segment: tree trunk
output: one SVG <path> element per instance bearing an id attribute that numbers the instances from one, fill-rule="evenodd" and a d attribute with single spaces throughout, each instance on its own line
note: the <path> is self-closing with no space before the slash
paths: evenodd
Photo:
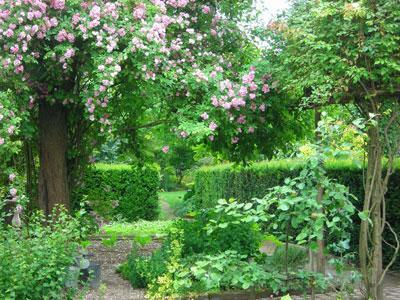
<path id="1" fill-rule="evenodd" d="M 383 287 L 379 282 L 382 275 L 382 211 L 382 204 L 384 195 L 382 187 L 382 157 L 383 153 L 380 141 L 379 127 L 378 125 L 371 127 L 368 131 L 369 140 L 368 149 L 368 165 L 366 177 L 365 195 L 363 211 L 369 213 L 369 217 L 372 223 L 372 229 L 368 220 L 361 220 L 359 247 L 360 265 L 368 297 L 378 300 L 383 299 Z"/>
<path id="2" fill-rule="evenodd" d="M 321 240 L 317 240 L 318 248 L 317 253 L 316 272 L 320 273 L 324 275 L 325 275 L 325 255 L 324 251 L 325 247 L 324 242 L 325 233 L 324 232 L 324 228 L 321 229 L 322 238 Z M 324 188 L 320 185 L 318 185 L 317 198 L 317 202 L 321 204 L 323 200 L 324 192 Z M 323 207 L 320 212 L 321 213 L 323 213 Z"/>
<path id="3" fill-rule="evenodd" d="M 67 173 L 67 141 L 68 137 L 67 116 L 67 110 L 61 103 L 51 104 L 44 100 L 39 103 L 39 137 L 40 167 L 38 196 L 40 207 L 46 215 L 50 214 L 53 208 L 57 204 L 61 204 L 69 210 L 69 193 Z"/>
<path id="4" fill-rule="evenodd" d="M 315 271 L 324 275 L 325 275 L 325 258 L 324 247 L 325 249 L 324 240 L 325 235 L 324 232 L 324 228 L 321 229 L 321 234 L 322 238 L 321 240 L 317 240 L 318 248 L 317 250 Z M 315 131 L 316 129 L 315 136 L 316 142 L 319 142 L 321 139 L 321 137 L 318 131 L 317 131 L 319 123 L 321 120 L 321 113 L 316 107 L 315 112 Z M 323 200 L 324 192 L 324 188 L 322 187 L 320 183 L 318 183 L 317 188 L 317 202 L 321 204 Z M 323 208 L 321 208 L 320 213 L 323 213 Z M 319 162 L 322 163 L 323 165 L 323 162 Z"/>

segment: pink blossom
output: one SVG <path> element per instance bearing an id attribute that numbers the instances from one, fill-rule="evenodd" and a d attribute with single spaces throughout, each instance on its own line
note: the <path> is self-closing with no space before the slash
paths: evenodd
<path id="1" fill-rule="evenodd" d="M 7 131 L 9 135 L 13 135 L 15 130 L 15 126 L 13 125 L 12 125 L 8 127 Z"/>
<path id="2" fill-rule="evenodd" d="M 146 10 L 146 6 L 142 3 L 138 5 L 137 5 L 134 10 L 133 13 L 134 18 L 140 20 L 145 18 Z"/>
<path id="3" fill-rule="evenodd" d="M 269 85 L 268 84 L 264 84 L 262 88 L 262 90 L 264 93 L 268 93 L 270 90 Z"/>
<path id="4" fill-rule="evenodd" d="M 16 176 L 14 173 L 11 173 L 9 176 L 9 181 L 11 182 L 15 180 Z"/>
<path id="5" fill-rule="evenodd" d="M 209 118 L 209 114 L 208 116 L 207 112 L 205 112 L 201 114 L 201 118 L 204 120 L 210 119 Z"/>
<path id="6" fill-rule="evenodd" d="M 239 91 L 239 95 L 243 97 L 247 95 L 247 91 L 248 92 L 246 87 L 244 86 L 242 86 Z"/>
<path id="7" fill-rule="evenodd" d="M 59 10 L 63 10 L 65 7 L 65 0 L 51 0 L 51 4 L 50 4 L 52 8 Z"/>
<path id="8" fill-rule="evenodd" d="M 3 145 L 5 142 L 4 138 L 1 138 L 0 136 L 0 145 Z"/>
<path id="9" fill-rule="evenodd" d="M 254 127 L 249 127 L 248 129 L 248 133 L 254 133 L 255 130 Z"/>
<path id="10" fill-rule="evenodd" d="M 16 44 L 10 48 L 10 52 L 13 54 L 15 54 L 19 52 L 19 48 L 18 44 Z"/>
<path id="11" fill-rule="evenodd" d="M 94 5 L 91 10 L 90 9 L 89 16 L 93 19 L 99 19 L 101 15 L 101 9 L 98 5 Z"/>
<path id="12" fill-rule="evenodd" d="M 210 7 L 205 5 L 206 6 L 203 6 L 202 10 L 204 14 L 208 14 L 210 11 Z"/>
<path id="13" fill-rule="evenodd" d="M 233 137 L 231 141 L 232 144 L 237 144 L 239 142 L 239 138 L 237 137 Z"/>
<path id="14" fill-rule="evenodd" d="M 209 126 L 209 128 L 211 131 L 215 131 L 218 127 L 218 125 L 213 121 L 212 121 Z"/>
<path id="15" fill-rule="evenodd" d="M 99 65 L 98 68 L 99 71 L 103 72 L 105 70 L 105 66 L 103 65 Z"/>
<path id="16" fill-rule="evenodd" d="M 67 50 L 64 55 L 66 59 L 73 57 L 75 54 L 75 50 L 71 48 Z"/>
<path id="17" fill-rule="evenodd" d="M 162 152 L 167 153 L 169 152 L 169 146 L 165 145 L 167 146 L 163 146 L 162 148 Z"/>
<path id="18" fill-rule="evenodd" d="M 215 139 L 214 135 L 210 135 L 209 138 L 210 141 L 214 141 L 214 137 Z"/>
<path id="19" fill-rule="evenodd" d="M 256 98 L 256 94 L 252 93 L 249 95 L 250 99 L 255 99 Z"/>
<path id="20" fill-rule="evenodd" d="M 74 26 L 78 24 L 81 18 L 79 13 L 77 13 L 73 15 L 72 18 L 72 23 Z"/>
<path id="21" fill-rule="evenodd" d="M 266 108 L 265 104 L 261 104 L 259 107 L 260 111 L 264 112 Z"/>
<path id="22" fill-rule="evenodd" d="M 212 96 L 211 98 L 212 102 L 212 105 L 216 107 L 220 106 L 219 105 L 219 102 L 216 96 Z"/>
<path id="23" fill-rule="evenodd" d="M 244 115 L 240 115 L 237 120 L 237 123 L 240 124 L 245 124 L 246 122 L 246 116 Z"/>
<path id="24" fill-rule="evenodd" d="M 211 31 L 210 32 L 212 36 L 217 36 L 217 31 L 215 29 L 211 29 Z"/>
<path id="25" fill-rule="evenodd" d="M 188 133 L 185 131 L 181 131 L 180 134 L 181 137 L 184 138 L 188 137 Z"/>

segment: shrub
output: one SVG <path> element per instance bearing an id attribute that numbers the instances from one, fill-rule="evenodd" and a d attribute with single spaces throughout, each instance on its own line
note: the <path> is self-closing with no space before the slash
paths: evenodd
<path id="1" fill-rule="evenodd" d="M 303 162 L 296 160 L 282 160 L 280 161 L 275 161 L 255 163 L 248 167 L 235 166 L 231 164 L 202 168 L 196 172 L 195 181 L 195 194 L 193 200 L 198 208 L 204 208 L 213 207 L 219 199 L 223 198 L 227 199 L 232 197 L 240 201 L 245 202 L 254 197 L 260 198 L 266 195 L 269 188 L 283 184 L 286 178 L 294 178 L 298 176 Z M 327 176 L 338 181 L 339 183 L 349 187 L 351 193 L 360 200 L 353 204 L 361 211 L 364 196 L 363 181 L 363 169 L 359 167 L 350 161 L 345 160 L 341 161 L 332 161 L 326 162 Z M 390 180 L 386 197 L 387 220 L 391 223 L 396 232 L 400 235 L 400 223 L 396 221 L 400 218 L 400 207 L 399 203 L 400 195 L 400 171 L 398 167 L 396 171 L 392 176 Z M 358 246 L 359 220 L 354 219 L 354 229 L 352 235 L 352 249 L 356 252 Z M 392 257 L 392 250 L 388 247 L 384 247 L 384 256 L 386 263 Z M 394 243 L 392 234 L 386 231 L 384 235 L 385 240 Z M 400 258 L 393 268 L 400 269 Z"/>
<path id="2" fill-rule="evenodd" d="M 159 213 L 158 198 L 157 192 L 159 187 L 159 175 L 157 171 L 148 167 L 140 168 L 127 165 L 119 165 L 97 164 L 89 170 L 85 176 L 82 186 L 74 192 L 75 198 L 89 201 L 90 205 L 98 214 L 107 219 L 111 219 L 120 216 L 128 221 L 134 221 L 139 219 L 150 220 L 157 219 Z"/>
<path id="3" fill-rule="evenodd" d="M 223 212 L 217 212 L 214 210 L 204 210 L 195 214 L 194 220 L 178 220 L 175 227 L 183 232 L 183 246 L 182 251 L 184 256 L 188 256 L 196 254 L 217 254 L 229 250 L 233 250 L 240 254 L 251 256 L 257 253 L 263 237 L 257 224 L 238 222 L 234 224 L 241 216 L 237 217 L 227 215 Z M 228 224 L 226 227 L 219 227 L 211 232 L 207 232 L 206 227 L 212 221 Z"/>
<path id="4" fill-rule="evenodd" d="M 82 213 L 78 211 L 77 218 L 73 218 L 67 214 L 64 210 L 54 210 L 53 214 L 56 218 L 44 219 L 43 214 L 36 214 L 30 221 L 28 225 L 17 231 L 12 228 L 8 228 L 0 231 L 0 299 L 51 299 L 72 298 L 73 291 L 71 289 L 67 295 L 65 292 L 65 282 L 68 276 L 69 267 L 74 264 L 80 239 L 85 237 L 86 231 L 81 222 Z M 47 225 L 43 226 L 45 220 Z"/>
<path id="5" fill-rule="evenodd" d="M 169 255 L 167 250 L 168 250 L 165 246 L 160 249 L 154 251 L 151 256 L 143 256 L 138 253 L 138 246 L 134 244 L 131 252 L 126 262 L 120 266 L 119 271 L 124 279 L 129 280 L 133 288 L 145 288 L 151 283 L 156 280 L 159 276 L 163 275 L 167 270 L 167 262 Z"/>

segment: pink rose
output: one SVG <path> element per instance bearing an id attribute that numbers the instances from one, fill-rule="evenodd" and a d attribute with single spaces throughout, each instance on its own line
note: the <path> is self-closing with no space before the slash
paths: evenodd
<path id="1" fill-rule="evenodd" d="M 169 146 L 165 145 L 167 146 L 162 147 L 162 152 L 166 153 L 165 154 L 169 152 Z"/>
<path id="2" fill-rule="evenodd" d="M 215 131 L 218 127 L 218 126 L 215 122 L 211 122 L 209 126 L 209 128 L 211 131 Z"/>
<path id="3" fill-rule="evenodd" d="M 202 10 L 204 14 L 206 14 L 210 13 L 210 7 L 205 5 L 205 7 L 204 5 Z"/>

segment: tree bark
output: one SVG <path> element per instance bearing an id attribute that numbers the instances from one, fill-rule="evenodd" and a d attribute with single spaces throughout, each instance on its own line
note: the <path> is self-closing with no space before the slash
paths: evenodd
<path id="1" fill-rule="evenodd" d="M 374 125 L 368 131 L 369 140 L 368 149 L 368 166 L 366 175 L 365 196 L 363 210 L 365 212 L 369 212 L 369 217 L 372 223 L 372 229 L 368 220 L 362 220 L 360 230 L 359 252 L 360 260 L 360 266 L 364 281 L 368 297 L 378 300 L 383 299 L 383 286 L 379 282 L 382 275 L 382 210 L 382 205 L 384 194 L 383 190 L 382 171 L 382 156 L 383 154 L 379 131 L 379 125 Z"/>
<path id="2" fill-rule="evenodd" d="M 318 240 L 317 241 L 318 246 L 316 258 L 316 267 L 315 271 L 324 275 L 325 275 L 325 257 L 324 248 L 325 250 L 324 239 L 325 236 L 324 231 L 324 227 L 323 229 L 322 227 L 321 232 L 322 239 Z M 315 133 L 315 137 L 317 143 L 321 140 L 321 137 L 318 131 L 317 131 L 319 123 L 321 120 L 321 113 L 316 107 L 315 112 L 315 120 L 314 118 L 316 132 Z M 317 199 L 316 197 L 317 202 L 321 204 L 323 200 L 324 193 L 324 189 L 319 182 L 317 186 Z M 324 213 L 323 208 L 321 208 L 320 213 Z"/>
<path id="3" fill-rule="evenodd" d="M 39 141 L 40 163 L 39 182 L 38 195 L 40 207 L 46 215 L 50 214 L 56 204 L 60 204 L 69 209 L 70 205 L 67 171 L 67 142 L 68 138 L 67 115 L 67 109 L 60 103 L 51 104 L 45 100 L 41 100 L 39 104 Z"/>

